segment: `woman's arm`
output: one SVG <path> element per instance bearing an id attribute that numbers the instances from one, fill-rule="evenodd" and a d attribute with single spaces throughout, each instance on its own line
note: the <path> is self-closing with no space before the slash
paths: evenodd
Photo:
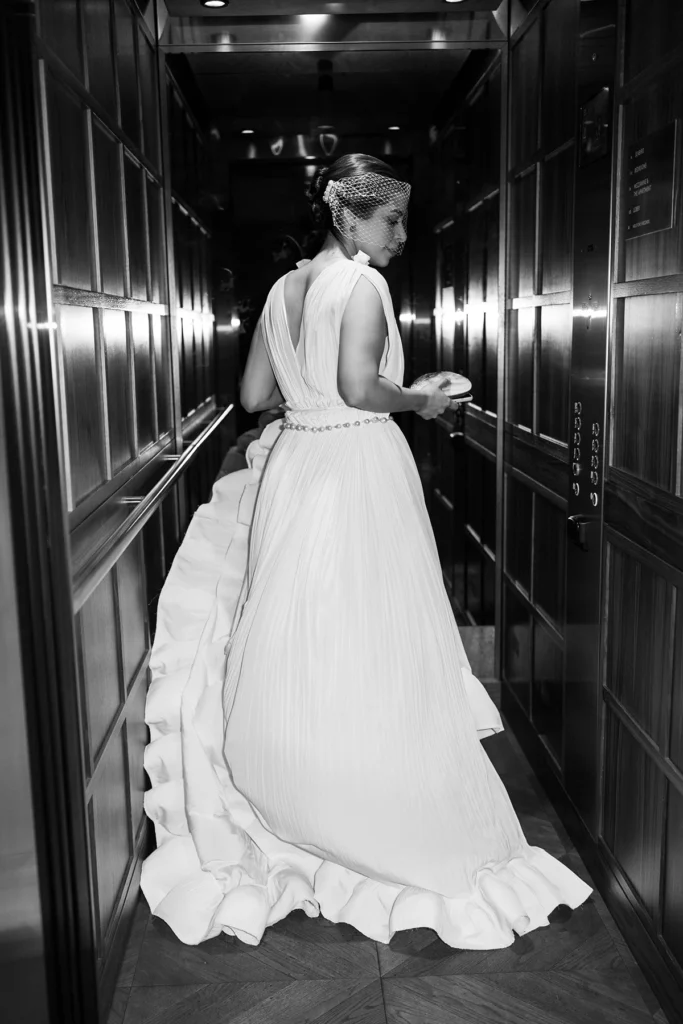
<path id="1" fill-rule="evenodd" d="M 365 278 L 361 276 L 354 288 L 342 317 L 337 382 L 339 394 L 347 405 L 361 409 L 378 413 L 407 411 L 422 412 L 429 404 L 430 394 L 425 390 L 417 391 L 401 388 L 379 375 L 379 367 L 384 349 L 387 333 L 387 325 L 381 298 L 375 286 Z"/>
<path id="2" fill-rule="evenodd" d="M 240 386 L 240 403 L 247 412 L 254 412 L 271 409 L 282 403 L 284 399 L 278 388 L 265 346 L 260 318 L 252 337 L 249 354 Z"/>

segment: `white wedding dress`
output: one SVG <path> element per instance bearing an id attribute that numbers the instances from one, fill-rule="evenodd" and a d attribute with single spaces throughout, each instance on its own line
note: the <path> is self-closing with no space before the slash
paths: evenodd
<path id="1" fill-rule="evenodd" d="M 155 825 L 158 847 L 143 864 L 141 886 L 153 913 L 165 920 L 184 943 L 196 944 L 222 931 L 256 945 L 267 927 L 296 909 L 353 925 L 371 939 L 387 942 L 397 930 L 427 925 L 453 948 L 490 949 L 511 945 L 515 936 L 548 924 L 548 914 L 559 904 L 577 907 L 592 889 L 546 851 L 527 844 L 508 795 L 479 740 L 503 729 L 497 710 L 469 666 L 442 581 L 440 564 L 413 456 L 396 423 L 346 406 L 336 388 L 340 325 L 346 303 L 361 274 L 374 283 L 383 301 L 389 332 L 379 373 L 401 384 L 404 357 L 386 282 L 376 270 L 342 258 L 324 269 L 307 294 L 297 351 L 288 336 L 283 277 L 272 288 L 263 313 L 264 338 L 281 391 L 288 403 L 287 422 L 321 430 L 283 429 L 283 420 L 271 423 L 248 450 L 249 467 L 218 480 L 209 503 L 197 509 L 160 597 L 146 718 L 152 732 L 144 763 L 152 784 L 144 804 Z"/>

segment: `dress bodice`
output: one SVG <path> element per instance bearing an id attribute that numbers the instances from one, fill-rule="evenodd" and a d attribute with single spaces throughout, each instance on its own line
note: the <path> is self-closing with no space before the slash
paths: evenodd
<path id="1" fill-rule="evenodd" d="M 388 332 L 379 370 L 380 374 L 398 385 L 403 383 L 404 363 L 402 343 L 386 281 L 377 270 L 351 260 L 341 259 L 328 265 L 313 282 L 305 297 L 298 345 L 295 349 L 290 335 L 285 304 L 285 275 L 277 281 L 269 293 L 262 316 L 262 326 L 266 348 L 281 392 L 290 412 L 322 413 L 326 411 L 344 413 L 348 408 L 337 390 L 337 376 L 341 322 L 348 300 L 360 276 L 365 276 L 376 288 L 382 301 L 387 323 Z"/>

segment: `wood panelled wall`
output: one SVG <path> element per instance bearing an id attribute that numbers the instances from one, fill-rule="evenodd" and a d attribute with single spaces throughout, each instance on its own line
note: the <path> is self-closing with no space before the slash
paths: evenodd
<path id="1" fill-rule="evenodd" d="M 568 404 L 572 322 L 572 254 L 573 186 L 576 135 L 575 94 L 578 11 L 576 0 L 554 0 L 531 17 L 511 42 L 510 63 L 508 176 L 509 205 L 504 486 L 505 552 L 502 635 L 502 677 L 561 769 L 563 754 L 564 572 L 569 426 Z"/>
<path id="2" fill-rule="evenodd" d="M 463 624 L 494 625 L 496 592 L 496 432 L 498 395 L 499 241 L 502 86 L 502 56 L 471 62 L 484 71 L 467 71 L 476 78 L 461 107 L 439 138 L 432 152 L 441 217 L 436 224 L 437 274 L 435 300 L 436 366 L 466 374 L 473 383 L 473 401 L 463 414 L 442 416 L 428 426 L 435 470 L 428 483 L 428 498 L 445 580 L 457 616 Z"/>
<path id="3" fill-rule="evenodd" d="M 88 567 L 143 496 L 163 476 L 169 461 L 215 411 L 210 236 L 195 209 L 206 157 L 204 140 L 156 45 L 154 2 L 136 6 L 126 0 L 42 0 L 39 7 L 37 45 L 52 273 L 65 511 L 69 524 L 74 579 L 87 577 Z M 147 843 L 142 756 L 147 739 L 144 711 L 155 602 L 189 515 L 207 496 L 221 457 L 216 437 L 87 600 L 75 608 L 74 627 L 80 719 L 77 739 L 81 746 L 82 792 L 71 795 L 86 807 L 91 920 L 83 923 L 98 962 L 101 1012 L 106 1013 L 138 885 L 139 864 Z"/>
<path id="4" fill-rule="evenodd" d="M 619 62 L 616 87 L 618 134 L 614 186 L 613 258 L 610 363 L 610 426 L 604 495 L 603 678 L 605 725 L 603 812 L 600 833 L 601 851 L 620 882 L 625 912 L 636 913 L 670 970 L 669 1000 L 683 1005 L 683 402 L 681 337 L 683 328 L 683 214 L 681 195 L 681 139 L 683 118 L 683 8 L 677 4 L 652 5 L 641 0 L 620 3 Z M 631 238 L 628 232 L 628 183 L 633 170 L 633 147 L 666 126 L 676 135 L 672 227 Z M 649 155 L 646 177 L 657 187 L 659 174 Z"/>

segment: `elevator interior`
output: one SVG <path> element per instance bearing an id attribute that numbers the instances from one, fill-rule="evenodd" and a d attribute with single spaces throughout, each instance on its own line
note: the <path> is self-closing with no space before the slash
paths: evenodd
<path id="1" fill-rule="evenodd" d="M 16 846 L 3 849 L 3 885 L 17 890 L 34 915 L 9 912 L 2 930 L 3 949 L 36 972 L 35 999 L 45 990 L 65 1019 L 90 1022 L 106 1014 L 149 837 L 142 809 L 145 693 L 156 596 L 191 513 L 207 496 L 226 449 L 251 422 L 236 407 L 241 351 L 261 295 L 281 268 L 270 255 L 284 235 L 311 246 L 303 190 L 313 168 L 345 152 L 365 151 L 389 160 L 413 185 L 407 253 L 387 272 L 406 348 L 406 381 L 438 367 L 464 372 L 474 383 L 474 401 L 461 416 L 402 420 L 421 473 L 448 589 L 459 623 L 495 640 L 491 676 L 501 681 L 502 710 L 555 801 L 664 1006 L 679 1020 L 683 985 L 683 607 L 683 418 L 681 346 L 683 256 L 680 198 L 683 15 L 679 5 L 641 0 L 373 0 L 330 4 L 288 0 L 236 0 L 216 11 L 191 0 L 44 0 L 35 6 L 10 3 L 2 16 L 2 255 L 3 275 L 2 416 L 4 648 L 13 702 L 3 727 L 4 768 L 19 779 L 20 792 L 2 797 L 16 818 Z M 630 187 L 650 173 L 659 197 L 651 224 L 631 212 L 650 200 Z"/>

